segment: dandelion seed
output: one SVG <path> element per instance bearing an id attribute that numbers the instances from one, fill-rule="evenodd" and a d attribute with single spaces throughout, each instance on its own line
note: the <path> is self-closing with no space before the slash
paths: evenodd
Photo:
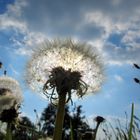
<path id="1" fill-rule="evenodd" d="M 84 83 L 87 85 L 87 89 L 86 93 L 94 93 L 99 90 L 103 81 L 103 71 L 99 56 L 97 54 L 96 49 L 86 44 L 75 43 L 70 40 L 63 41 L 57 40 L 58 41 L 51 42 L 47 42 L 44 44 L 34 49 L 34 53 L 33 53 L 32 57 L 27 66 L 27 71 L 26 78 L 29 85 L 32 89 L 40 93 L 41 93 L 45 83 L 50 79 L 50 75 L 52 75 L 53 71 L 55 68 L 59 68 L 61 67 L 67 74 L 69 70 L 72 72 L 77 72 L 81 75 L 80 80 L 85 82 Z M 52 97 L 58 97 L 56 96 L 58 95 L 54 96 Z"/>

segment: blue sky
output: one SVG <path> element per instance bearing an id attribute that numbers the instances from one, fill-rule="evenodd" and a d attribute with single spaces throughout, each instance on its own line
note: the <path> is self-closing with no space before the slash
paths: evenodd
<path id="1" fill-rule="evenodd" d="M 139 38 L 140 30 L 140 1 L 136 0 L 130 1 L 132 0 L 89 0 L 85 1 L 81 0 L 73 1 L 75 0 L 59 0 L 61 1 L 47 0 L 0 0 L 0 58 L 8 72 L 8 75 L 15 78 L 20 82 L 23 93 L 24 101 L 22 107 L 23 114 L 28 116 L 32 119 L 36 118 L 33 109 L 38 109 L 39 115 L 43 110 L 43 108 L 47 106 L 48 100 L 44 99 L 38 94 L 32 92 L 26 84 L 25 79 L 26 64 L 31 55 L 31 50 L 32 48 L 46 39 L 62 38 L 66 38 L 70 37 L 75 40 L 84 41 L 95 46 L 98 50 L 102 58 L 104 64 L 105 80 L 101 90 L 97 94 L 86 96 L 85 98 L 73 101 L 78 105 L 82 105 L 84 113 L 87 117 L 87 118 L 92 116 L 101 115 L 106 118 L 115 117 L 124 118 L 124 111 L 130 113 L 131 103 L 135 102 L 135 113 L 140 117 L 140 85 L 134 83 L 133 78 L 136 77 L 140 77 L 140 72 L 132 66 L 134 62 L 140 65 L 140 36 Z"/>

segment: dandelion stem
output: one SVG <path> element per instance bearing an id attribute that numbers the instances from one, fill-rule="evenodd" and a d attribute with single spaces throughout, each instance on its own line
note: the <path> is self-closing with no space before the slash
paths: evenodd
<path id="1" fill-rule="evenodd" d="M 97 123 L 95 130 L 95 132 L 93 136 L 93 140 L 96 140 L 96 137 L 97 133 L 100 123 Z"/>
<path id="2" fill-rule="evenodd" d="M 73 135 L 74 137 L 73 132 L 72 120 L 70 118 L 70 125 L 71 133 L 70 134 L 71 140 L 74 140 L 73 137 L 74 139 Z"/>
<path id="3" fill-rule="evenodd" d="M 59 99 L 57 113 L 55 124 L 55 128 L 53 138 L 53 140 L 62 140 L 62 134 L 63 124 L 64 120 L 65 108 L 66 94 L 59 94 Z"/>
<path id="4" fill-rule="evenodd" d="M 11 123 L 8 123 L 7 126 L 6 139 L 7 140 L 12 140 L 11 125 Z"/>

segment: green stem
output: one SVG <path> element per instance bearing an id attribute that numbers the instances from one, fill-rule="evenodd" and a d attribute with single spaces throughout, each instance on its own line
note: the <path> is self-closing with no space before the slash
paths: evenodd
<path id="1" fill-rule="evenodd" d="M 11 123 L 7 123 L 7 127 L 6 136 L 6 140 L 12 140 L 12 136 L 11 127 Z"/>
<path id="2" fill-rule="evenodd" d="M 132 103 L 131 116 L 130 126 L 129 131 L 129 140 L 132 140 L 132 132 L 133 124 L 134 112 L 134 103 Z"/>
<path id="3" fill-rule="evenodd" d="M 59 99 L 57 113 L 55 124 L 55 128 L 54 131 L 53 140 L 62 140 L 62 134 L 63 124 L 64 120 L 65 108 L 66 94 L 61 94 L 59 95 Z"/>
<path id="4" fill-rule="evenodd" d="M 74 140 L 73 137 L 74 139 L 73 135 L 73 131 L 72 120 L 70 118 L 70 130 L 71 130 L 70 134 L 71 140 Z"/>

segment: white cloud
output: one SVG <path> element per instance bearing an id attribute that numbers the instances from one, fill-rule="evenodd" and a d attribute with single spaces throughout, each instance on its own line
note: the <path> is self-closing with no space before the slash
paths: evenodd
<path id="1" fill-rule="evenodd" d="M 77 38 L 81 40 L 85 40 L 91 43 L 99 48 L 101 54 L 104 58 L 108 64 L 118 65 L 122 65 L 128 63 L 138 62 L 140 58 L 139 54 L 140 50 L 140 44 L 139 37 L 140 29 L 139 25 L 140 21 L 140 17 L 139 2 L 133 1 L 125 1 L 115 0 L 107 2 L 101 1 L 97 2 L 93 1 L 95 0 L 86 2 L 78 0 L 76 3 L 72 0 L 69 4 L 62 0 L 58 3 L 50 2 L 51 4 L 47 3 L 50 1 L 41 0 L 40 2 L 31 0 L 29 1 L 16 0 L 14 5 L 9 5 L 6 13 L 0 15 L 0 30 L 7 30 L 11 28 L 24 35 L 23 39 L 21 41 L 13 36 L 12 40 L 15 45 L 20 46 L 34 46 L 39 43 L 43 41 L 47 38 L 56 37 L 68 37 Z M 118 34 L 118 33 L 123 35 L 120 41 L 124 47 L 116 49 L 118 47 L 107 39 L 113 34 Z M 25 54 L 25 49 L 21 48 L 18 50 L 21 54 Z M 125 2 L 127 2 L 127 6 L 123 6 Z"/>
<path id="2" fill-rule="evenodd" d="M 129 46 L 125 46 L 125 43 L 123 47 L 119 47 L 114 44 L 108 43 L 107 44 L 106 43 L 102 49 L 102 51 L 105 57 L 105 59 L 107 63 L 113 65 L 117 65 L 115 64 L 122 66 L 120 65 L 129 64 L 133 64 L 135 61 L 135 63 L 139 63 L 140 57 L 139 52 L 140 54 L 140 48 L 133 46 L 134 47 Z"/>
<path id="3" fill-rule="evenodd" d="M 119 82 L 123 82 L 123 78 L 119 75 L 114 75 L 114 78 Z"/>
<path id="4" fill-rule="evenodd" d="M 0 15 L 0 31 L 4 32 L 5 31 L 11 31 L 13 32 L 11 37 L 9 41 L 12 41 L 13 44 L 10 45 L 16 46 L 15 54 L 22 55 L 29 55 L 31 54 L 31 50 L 29 48 L 30 46 L 34 46 L 41 43 L 45 40 L 46 40 L 46 36 L 40 32 L 35 32 L 30 30 L 28 26 L 28 22 L 22 18 L 23 11 L 24 7 L 28 6 L 28 3 L 25 1 L 20 0 L 16 0 L 14 4 L 9 4 L 7 8 L 9 9 L 5 12 L 6 13 Z"/>
<path id="5" fill-rule="evenodd" d="M 92 23 L 93 25 L 93 23 L 99 26 L 99 27 L 103 27 L 105 31 L 105 32 L 109 33 L 112 32 L 112 31 L 114 27 L 113 21 L 111 19 L 108 15 L 106 15 L 100 11 L 92 11 L 94 12 L 89 12 L 85 13 L 85 22 Z"/>
<path id="6" fill-rule="evenodd" d="M 31 50 L 23 47 L 19 48 L 15 50 L 15 54 L 20 55 L 25 55 L 30 56 L 32 52 Z"/>
<path id="7" fill-rule="evenodd" d="M 26 36 L 25 34 L 24 40 L 24 44 L 27 46 L 35 46 L 39 44 L 40 44 L 45 41 L 47 37 L 43 34 L 38 32 L 28 32 Z"/>
<path id="8" fill-rule="evenodd" d="M 7 7 L 7 11 L 3 14 L 0 15 L 0 30 L 3 29 L 13 28 L 21 31 L 24 32 L 28 29 L 27 28 L 26 22 L 21 19 L 21 15 L 22 11 L 21 9 L 25 6 L 26 6 L 26 2 L 21 0 L 16 0 L 14 4 L 9 4 Z"/>
<path id="9" fill-rule="evenodd" d="M 22 14 L 22 8 L 26 7 L 27 5 L 28 7 L 28 3 L 24 0 L 25 1 L 21 0 L 15 0 L 15 3 L 13 4 L 9 4 L 7 7 L 8 11 L 7 9 L 7 15 L 16 17 L 20 17 Z"/>
<path id="10" fill-rule="evenodd" d="M 17 19 L 16 19 L 12 17 L 10 17 L 6 14 L 2 15 L 0 15 L 0 30 L 8 30 L 10 28 L 17 30 L 19 30 L 21 32 L 25 32 L 27 30 L 27 26 L 25 22 L 23 20 L 22 22 Z"/>
<path id="11" fill-rule="evenodd" d="M 122 13 L 119 12 L 119 7 L 118 10 L 115 14 L 112 12 L 108 13 L 107 8 L 106 11 L 102 11 L 101 9 L 97 10 L 97 9 L 85 12 L 85 21 L 86 22 L 98 25 L 99 27 L 103 27 L 104 33 L 105 34 L 102 34 L 100 38 L 100 42 L 102 42 L 101 53 L 105 59 L 107 63 L 107 64 L 116 65 L 130 64 L 131 63 L 138 62 L 140 58 L 140 54 L 139 56 L 140 50 L 140 39 L 139 35 L 140 33 L 140 29 L 139 25 L 140 21 L 139 11 L 136 5 L 133 2 L 133 5 L 131 7 L 133 12 L 128 11 L 128 13 L 126 13 L 126 10 L 128 9 L 121 9 L 121 7 L 120 6 L 120 11 L 122 11 Z M 121 46 L 116 46 L 118 45 L 112 43 L 111 40 L 108 40 L 109 38 L 112 34 L 116 34 L 116 35 L 120 34 L 121 35 L 122 33 L 122 37 L 120 40 Z M 114 0 L 114 2 L 118 2 L 119 5 L 121 2 L 116 0 Z M 129 13 L 131 15 L 127 16 L 125 16 Z M 115 6 L 114 9 L 115 11 Z"/>

